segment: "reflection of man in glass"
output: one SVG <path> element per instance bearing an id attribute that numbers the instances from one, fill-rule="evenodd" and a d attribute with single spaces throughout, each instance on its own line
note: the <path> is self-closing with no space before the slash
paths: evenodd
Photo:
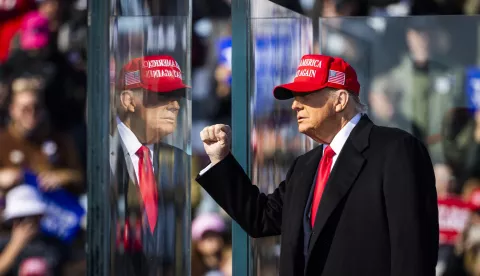
<path id="1" fill-rule="evenodd" d="M 173 165 L 161 163 L 164 155 L 174 156 L 180 150 L 161 143 L 162 139 L 175 131 L 180 104 L 180 98 L 185 95 L 186 86 L 182 81 L 182 74 L 178 63 L 172 58 L 168 56 L 150 56 L 131 60 L 121 69 L 115 100 L 117 115 L 116 122 L 117 130 L 113 137 L 114 149 L 118 151 L 111 159 L 111 164 L 113 175 L 118 184 L 121 204 L 125 206 L 125 214 L 118 214 L 119 218 L 125 218 L 125 223 L 120 223 L 118 237 L 123 249 L 127 252 L 142 252 L 151 257 L 163 255 L 164 251 L 174 251 L 173 241 L 166 241 L 165 224 L 174 224 L 173 217 L 170 222 L 166 217 L 165 210 L 159 203 L 165 201 L 165 196 L 158 191 L 161 185 L 163 193 L 167 184 L 158 182 L 171 182 L 159 171 Z M 134 271 L 124 271 L 129 275 L 142 275 L 153 270 L 147 260 L 152 259 L 156 265 L 161 266 L 160 261 L 154 258 L 144 258 L 144 254 L 135 254 L 128 257 L 134 263 L 130 266 Z"/>

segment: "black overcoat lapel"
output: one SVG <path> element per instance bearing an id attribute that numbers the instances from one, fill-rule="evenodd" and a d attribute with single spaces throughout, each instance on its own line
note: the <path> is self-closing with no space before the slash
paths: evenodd
<path id="1" fill-rule="evenodd" d="M 311 251 L 329 218 L 335 209 L 349 191 L 360 173 L 365 162 L 365 159 L 362 153 L 368 146 L 368 141 L 371 129 L 373 124 L 368 117 L 364 115 L 352 132 L 344 145 L 340 154 L 337 159 L 326 185 L 317 213 L 311 239 L 309 245 L 309 256 Z"/>

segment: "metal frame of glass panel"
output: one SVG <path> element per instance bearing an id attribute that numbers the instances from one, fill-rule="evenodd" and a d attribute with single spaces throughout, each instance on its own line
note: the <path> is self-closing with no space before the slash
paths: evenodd
<path id="1" fill-rule="evenodd" d="M 250 177 L 250 141 L 249 112 L 248 108 L 250 100 L 250 71 L 249 73 L 251 53 L 250 49 L 251 44 L 249 14 L 250 4 L 250 0 L 231 0 L 232 18 L 232 102 L 232 122 L 233 136 L 232 151 L 238 161 Z M 234 276 L 251 275 L 250 239 L 246 232 L 235 222 L 232 222 L 232 257 L 233 261 L 232 272 Z"/>
<path id="2" fill-rule="evenodd" d="M 109 144 L 109 102 L 110 98 L 109 91 L 109 23 L 110 1 L 90 0 L 88 4 L 89 10 L 88 22 L 89 26 L 88 49 L 88 90 L 87 94 L 88 138 L 88 163 L 87 170 L 88 192 L 88 225 L 95 225 L 95 228 L 88 227 L 87 260 L 87 275 L 108 275 L 109 268 L 110 244 L 109 206 L 108 201 L 104 200 L 108 195 L 109 175 L 109 158 L 108 154 Z"/>
<path id="3" fill-rule="evenodd" d="M 233 140 L 233 153 L 251 179 L 253 175 L 252 168 L 253 159 L 251 145 L 252 120 L 254 117 L 251 112 L 252 104 L 252 97 L 255 90 L 255 80 L 256 76 L 255 65 L 256 42 L 253 29 L 257 27 L 252 24 L 252 20 L 258 17 L 253 14 L 252 5 L 256 4 L 248 0 L 232 0 L 232 74 L 233 78 L 232 83 L 232 118 Z M 237 276 L 256 275 L 257 271 L 254 256 L 254 244 L 252 240 L 242 228 L 233 221 L 232 229 L 233 251 L 233 275 Z M 265 18 L 261 14 L 260 17 L 270 22 L 274 22 L 275 16 L 269 15 Z M 281 7 L 278 3 L 270 4 Z M 283 11 L 288 8 L 282 7 Z M 291 14 L 296 14 L 293 10 Z M 297 16 L 302 17 L 299 13 Z"/>

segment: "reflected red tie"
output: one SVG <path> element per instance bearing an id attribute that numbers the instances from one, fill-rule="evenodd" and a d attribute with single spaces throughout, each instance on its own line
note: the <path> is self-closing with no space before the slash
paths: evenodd
<path id="1" fill-rule="evenodd" d="M 146 213 L 149 226 L 152 234 L 155 228 L 157 219 L 158 211 L 158 197 L 157 190 L 153 168 L 148 147 L 142 146 L 136 153 L 139 158 L 138 168 L 140 192 L 142 197 Z"/>
<path id="2" fill-rule="evenodd" d="M 329 176 L 333 161 L 333 156 L 334 158 L 335 153 L 331 147 L 327 146 L 324 151 L 323 155 L 321 159 L 317 175 L 312 204 L 311 215 L 311 225 L 313 229 L 319 205 L 323 192 Z"/>

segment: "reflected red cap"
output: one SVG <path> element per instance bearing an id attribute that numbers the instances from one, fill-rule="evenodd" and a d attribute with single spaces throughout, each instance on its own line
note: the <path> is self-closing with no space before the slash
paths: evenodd
<path id="1" fill-rule="evenodd" d="M 323 55 L 312 54 L 303 56 L 297 69 L 296 75 L 293 82 L 275 87 L 273 91 L 274 97 L 280 100 L 291 99 L 295 94 L 304 93 L 311 93 L 327 87 L 347 90 L 359 96 L 360 86 L 357 79 L 357 75 L 354 69 L 347 62 L 340 58 Z"/>
<path id="2" fill-rule="evenodd" d="M 145 89 L 151 92 L 166 93 L 190 87 L 184 84 L 181 70 L 179 64 L 170 56 L 162 55 L 164 56 L 147 56 L 133 59 L 123 66 L 120 73 L 120 77 L 118 81 L 118 87 L 122 90 L 141 88 Z"/>

